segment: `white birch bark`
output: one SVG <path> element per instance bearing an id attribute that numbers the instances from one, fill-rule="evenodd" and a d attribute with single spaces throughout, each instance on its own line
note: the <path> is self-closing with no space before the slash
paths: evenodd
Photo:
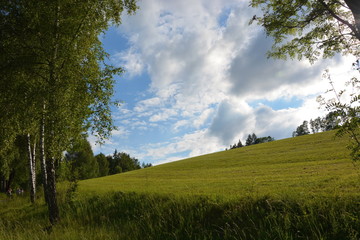
<path id="1" fill-rule="evenodd" d="M 44 196 L 46 203 L 48 199 L 47 186 L 47 180 L 48 176 L 47 175 L 47 171 L 45 155 L 45 110 L 46 106 L 44 102 L 43 107 L 43 115 L 41 120 L 40 131 L 40 164 L 42 176 L 42 180 L 44 192 Z"/>
<path id="2" fill-rule="evenodd" d="M 30 191 L 30 199 L 32 203 L 34 203 L 36 198 L 36 170 L 35 153 L 35 149 L 36 145 L 34 140 L 34 145 L 32 150 L 31 137 L 31 136 L 28 132 L 27 137 L 28 153 L 29 169 L 30 177 L 29 175 Z"/>

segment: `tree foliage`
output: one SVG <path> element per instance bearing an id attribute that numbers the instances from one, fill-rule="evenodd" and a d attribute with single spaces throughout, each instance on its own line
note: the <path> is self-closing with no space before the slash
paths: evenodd
<path id="1" fill-rule="evenodd" d="M 27 154 L 26 149 L 22 146 L 26 145 L 26 139 L 22 136 L 18 136 L 15 141 L 13 145 L 5 151 L 0 154 L 0 191 L 6 192 L 10 188 L 15 188 L 20 187 L 24 189 L 28 190 L 29 186 L 28 178 L 29 179 L 27 168 L 26 156 Z"/>
<path id="2" fill-rule="evenodd" d="M 239 148 L 244 146 L 241 141 L 240 139 L 237 144 L 236 142 L 234 145 L 230 145 L 230 149 L 232 149 Z"/>
<path id="3" fill-rule="evenodd" d="M 346 135 L 350 137 L 350 140 L 348 146 L 351 152 L 350 154 L 352 159 L 355 161 L 360 161 L 360 105 L 359 107 L 360 96 L 359 92 L 360 88 L 360 82 L 355 76 L 347 82 L 347 86 L 351 89 L 344 89 L 337 92 L 332 83 L 331 76 L 326 72 L 325 76 L 329 81 L 332 88 L 329 90 L 335 94 L 335 98 L 326 99 L 325 97 L 319 96 L 318 99 L 319 103 L 332 113 L 332 118 L 336 119 L 340 123 L 337 127 L 338 131 L 336 136 L 342 136 Z"/>
<path id="4" fill-rule="evenodd" d="M 68 148 L 72 140 L 90 129 L 101 141 L 109 136 L 113 127 L 110 108 L 113 91 L 113 75 L 123 72 L 121 68 L 115 68 L 106 64 L 105 59 L 107 55 L 101 46 L 100 35 L 112 24 L 121 24 L 121 13 L 125 10 L 129 13 L 133 13 L 136 9 L 136 0 L 104 1 L 88 0 L 73 1 L 67 0 L 48 1 L 24 0 L 11 1 L 1 0 L 0 5 L 0 25 L 1 33 L 0 56 L 0 83 L 1 87 L 0 110 L 1 129 L 2 137 L 0 141 L 1 149 L 10 148 L 18 135 L 29 134 L 34 135 L 43 128 L 44 152 L 46 163 L 47 185 L 45 196 L 49 209 L 51 223 L 56 223 L 59 218 L 59 213 L 56 200 L 55 164 L 62 156 L 62 152 Z"/>
<path id="5" fill-rule="evenodd" d="M 109 162 L 109 174 L 115 174 L 129 171 L 136 170 L 141 168 L 141 165 L 138 159 L 132 157 L 128 154 L 123 152 L 119 152 L 115 150 L 112 156 L 108 156 L 107 158 Z"/>
<path id="6" fill-rule="evenodd" d="M 261 9 L 263 15 L 259 16 L 255 15 L 251 21 L 255 21 L 265 29 L 267 35 L 274 38 L 274 42 L 271 52 L 270 50 L 267 56 L 284 59 L 287 57 L 301 59 L 304 57 L 312 62 L 321 57 L 331 57 L 336 53 L 348 54 L 348 53 L 359 56 L 360 52 L 358 46 L 360 42 L 360 1 L 356 0 L 264 0 L 251 0 L 250 6 Z"/>
<path id="7" fill-rule="evenodd" d="M 272 49 L 268 54 L 269 57 L 281 58 L 284 59 L 288 56 L 291 58 L 296 58 L 300 60 L 304 57 L 313 62 L 320 57 L 332 57 L 335 53 L 350 54 L 360 58 L 360 0 L 287 0 L 283 1 L 277 0 L 251 0 L 250 6 L 260 8 L 262 12 L 262 16 L 254 16 L 250 22 L 256 21 L 259 25 L 263 26 L 268 36 L 272 36 L 275 40 Z M 358 94 L 359 90 L 359 82 L 356 78 L 352 78 L 349 82 L 355 91 L 349 94 L 350 100 L 341 101 L 340 98 L 345 91 L 336 92 L 328 71 L 326 71 L 325 75 L 332 87 L 331 91 L 335 92 L 336 98 L 327 101 L 321 100 L 328 110 L 335 114 L 331 118 L 340 118 L 340 123 L 338 135 L 343 135 L 347 134 L 350 138 L 350 143 L 348 147 L 351 149 L 351 156 L 353 160 L 360 160 L 360 134 L 359 129 L 360 125 L 359 114 L 360 110 L 359 106 L 360 95 Z M 305 133 L 307 129 L 301 128 L 295 131 L 294 135 Z M 359 70 L 359 60 L 352 66 Z M 317 125 L 312 126 L 316 130 L 320 127 Z"/>
<path id="8" fill-rule="evenodd" d="M 98 155 L 94 156 L 90 144 L 86 138 L 82 138 L 73 142 L 71 149 L 67 152 L 65 156 L 65 160 L 61 164 L 62 178 L 72 181 L 92 178 L 105 176 L 120 173 L 131 171 L 152 166 L 149 162 L 148 164 L 143 163 L 141 164 L 139 160 L 135 158 L 130 156 L 130 154 L 123 152 L 118 152 L 116 149 L 112 155 L 106 156 L 100 152 Z"/>
<path id="9" fill-rule="evenodd" d="M 270 136 L 264 137 L 262 137 L 258 138 L 254 132 L 253 134 L 249 134 L 246 140 L 246 146 L 262 143 L 264 143 L 274 141 L 274 138 Z"/>
<path id="10" fill-rule="evenodd" d="M 101 153 L 95 156 L 95 157 L 97 161 L 99 169 L 99 177 L 103 176 L 107 176 L 109 173 L 109 163 L 105 155 Z"/>
<path id="11" fill-rule="evenodd" d="M 253 134 L 249 134 L 246 140 L 245 146 L 247 146 L 262 143 L 274 141 L 274 138 L 270 136 L 264 137 L 262 137 L 258 138 L 254 132 Z M 230 149 L 234 149 L 244 147 L 240 139 L 237 144 L 236 142 L 234 145 L 230 145 Z"/>
<path id="12" fill-rule="evenodd" d="M 88 140 L 84 137 L 73 143 L 70 150 L 66 153 L 65 160 L 69 166 L 72 174 L 75 178 L 80 180 L 85 179 L 97 177 L 99 176 L 99 166 L 97 160 L 94 156 L 90 143 L 89 144 Z"/>
<path id="13" fill-rule="evenodd" d="M 306 135 L 310 134 L 309 127 L 309 122 L 305 120 L 302 124 L 297 127 L 296 131 L 293 132 L 293 137 Z"/>
<path id="14" fill-rule="evenodd" d="M 309 122 L 305 120 L 301 125 L 299 125 L 293 133 L 293 137 L 305 135 L 310 134 L 309 126 L 310 128 L 312 133 L 315 133 L 328 131 L 340 128 L 342 124 L 342 120 L 339 116 L 339 114 L 335 111 L 331 111 L 323 117 L 318 117 L 313 120 L 311 119 Z"/>
<path id="15" fill-rule="evenodd" d="M 257 138 L 256 134 L 254 132 L 253 134 L 249 134 L 246 140 L 246 146 L 252 145 L 256 144 Z"/>

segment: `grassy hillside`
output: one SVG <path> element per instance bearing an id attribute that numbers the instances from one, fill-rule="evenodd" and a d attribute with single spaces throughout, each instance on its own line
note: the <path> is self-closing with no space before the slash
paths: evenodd
<path id="1" fill-rule="evenodd" d="M 110 191 L 116 191 L 146 193 L 154 193 L 184 195 L 214 195 L 229 198 L 235 198 L 247 195 L 306 195 L 348 195 L 360 194 L 359 171 L 349 159 L 346 145 L 348 140 L 334 137 L 334 132 L 326 132 L 313 135 L 302 136 L 215 153 L 174 162 L 136 171 L 88 180 L 80 182 L 80 192 L 87 192 L 92 191 L 98 193 Z"/>
<path id="2" fill-rule="evenodd" d="M 61 222 L 52 228 L 48 225 L 46 205 L 40 200 L 34 206 L 29 203 L 28 197 L 16 197 L 9 199 L 0 193 L 0 239 L 17 240 L 91 239 L 138 240 L 157 240 L 192 239 L 201 240 L 270 239 L 329 239 L 356 240 L 360 239 L 360 191 L 359 170 L 348 158 L 346 147 L 346 139 L 334 139 L 333 131 L 319 134 L 293 138 L 206 155 L 127 173 L 83 181 L 79 182 L 79 192 L 67 191 L 68 186 L 64 183 L 59 185 L 59 203 L 61 214 Z"/>

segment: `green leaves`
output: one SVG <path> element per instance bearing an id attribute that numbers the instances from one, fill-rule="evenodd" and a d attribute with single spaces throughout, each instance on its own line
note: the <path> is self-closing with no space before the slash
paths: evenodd
<path id="1" fill-rule="evenodd" d="M 336 90 L 331 79 L 331 77 L 327 69 L 322 77 L 326 78 L 328 80 L 332 88 L 327 92 L 332 92 L 336 95 L 336 99 L 326 99 L 322 97 L 319 97 L 319 101 L 321 105 L 325 106 L 326 109 L 333 112 L 336 118 L 339 118 L 340 122 L 340 125 L 338 129 L 337 136 L 348 136 L 349 138 L 348 148 L 351 152 L 350 153 L 352 160 L 356 161 L 360 160 L 360 109 L 359 105 L 360 95 L 357 93 L 360 87 L 357 78 L 353 78 L 345 84 L 351 89 L 341 90 L 338 93 Z M 345 101 L 340 97 L 345 96 Z"/>
<path id="2" fill-rule="evenodd" d="M 49 153 L 62 152 L 74 136 L 86 131 L 91 126 L 93 132 L 97 134 L 101 140 L 108 137 L 114 128 L 109 107 L 113 104 L 112 100 L 114 80 L 113 76 L 122 73 L 123 69 L 104 64 L 107 54 L 102 47 L 98 36 L 106 30 L 111 23 L 119 24 L 121 20 L 121 15 L 124 10 L 132 14 L 137 9 L 135 0 L 118 1 L 112 0 L 97 1 L 93 0 L 87 1 L 83 0 L 77 1 L 63 0 L 48 2 L 29 0 L 3 1 L 0 10 L 0 25 L 1 29 L 0 60 L 1 87 L 0 92 L 0 119 L 2 123 L 1 129 L 3 134 L 0 143 L 4 147 L 6 142 L 13 142 L 16 135 L 25 132 L 38 132 L 41 117 L 45 113 L 45 118 L 47 146 Z"/>
<path id="3" fill-rule="evenodd" d="M 318 0 L 288 0 L 284 1 L 274 0 L 252 0 L 250 6 L 262 9 L 263 15 L 255 18 L 258 24 L 264 27 L 267 35 L 274 38 L 274 43 L 272 49 L 268 52 L 268 57 L 284 59 L 288 57 L 300 60 L 305 57 L 312 63 L 320 57 L 326 58 L 331 57 L 336 53 L 348 54 L 352 54 L 356 55 L 360 54 L 359 44 L 360 38 L 358 34 L 359 30 L 355 26 L 353 14 L 349 9 L 345 8 L 346 4 L 342 1 L 332 0 L 328 1 Z"/>

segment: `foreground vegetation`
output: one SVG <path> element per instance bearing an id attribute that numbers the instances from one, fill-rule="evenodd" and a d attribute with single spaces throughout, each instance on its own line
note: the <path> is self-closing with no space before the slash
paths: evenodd
<path id="1" fill-rule="evenodd" d="M 359 199 L 355 197 L 323 198 L 316 197 L 307 199 L 280 198 L 276 199 L 266 196 L 256 198 L 248 197 L 231 201 L 224 201 L 207 197 L 180 197 L 159 195 L 118 192 L 100 196 L 85 197 L 72 202 L 61 202 L 61 210 L 62 222 L 52 228 L 46 226 L 46 210 L 43 204 L 32 206 L 20 200 L 9 202 L 5 211 L 2 205 L 1 211 L 0 230 L 0 239 L 132 239 L 249 239 L 359 239 L 360 235 L 359 231 L 360 227 L 359 214 L 360 210 Z"/>
<path id="2" fill-rule="evenodd" d="M 198 157 L 126 173 L 82 181 L 77 191 L 71 191 L 67 182 L 60 185 L 59 199 L 61 222 L 52 228 L 47 222 L 45 203 L 38 202 L 34 205 L 29 204 L 26 197 L 16 196 L 11 200 L 0 194 L 0 239 L 166 239 L 360 239 L 360 190 L 359 171 L 348 158 L 348 152 L 345 147 L 346 139 L 334 139 L 334 132 L 327 132 L 251 146 Z"/>

